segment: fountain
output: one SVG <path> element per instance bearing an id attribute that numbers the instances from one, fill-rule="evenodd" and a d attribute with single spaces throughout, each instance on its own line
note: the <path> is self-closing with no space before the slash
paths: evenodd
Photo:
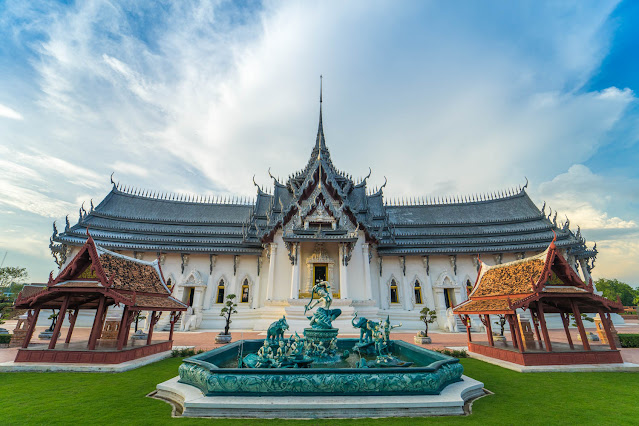
<path id="1" fill-rule="evenodd" d="M 390 318 L 377 322 L 355 316 L 352 323 L 361 330 L 360 339 L 338 338 L 338 330 L 331 323 L 342 314 L 340 309 L 331 309 L 332 300 L 330 284 L 324 280 L 314 286 L 304 314 L 317 308 L 309 318 L 310 327 L 304 329 L 303 337 L 295 333 L 286 339 L 283 333 L 289 328 L 285 316 L 270 325 L 265 340 L 240 341 L 185 359 L 179 369 L 179 377 L 158 385 L 156 397 L 170 401 L 183 416 L 224 417 L 290 417 L 311 418 L 389 416 L 403 415 L 408 416 L 463 414 L 466 401 L 484 394 L 482 384 L 462 375 L 464 369 L 457 359 L 408 343 L 389 339 L 391 330 L 402 325 L 391 325 Z"/>

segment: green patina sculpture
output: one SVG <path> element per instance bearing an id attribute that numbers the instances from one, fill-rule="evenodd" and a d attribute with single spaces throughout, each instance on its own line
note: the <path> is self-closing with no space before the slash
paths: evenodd
<path id="1" fill-rule="evenodd" d="M 284 315 L 282 318 L 275 322 L 270 325 L 267 330 L 267 338 L 271 341 L 281 340 L 284 339 L 284 332 L 289 329 L 289 326 Z"/>
<path id="2" fill-rule="evenodd" d="M 269 326 L 267 333 L 267 338 L 257 352 L 238 358 L 238 365 L 253 368 L 301 368 L 308 367 L 313 363 L 332 364 L 348 358 L 350 354 L 348 350 L 344 350 L 342 354 L 338 354 L 338 329 L 332 327 L 332 322 L 341 315 L 341 309 L 331 309 L 332 299 L 330 284 L 326 281 L 320 281 L 313 287 L 311 298 L 305 307 L 305 313 L 322 304 L 309 319 L 311 327 L 305 329 L 303 338 L 296 334 L 288 339 L 284 339 L 284 331 L 290 329 L 284 316 Z M 360 339 L 352 349 L 360 355 L 359 367 L 407 367 L 413 363 L 402 361 L 392 355 L 392 343 L 390 339 L 391 330 L 402 325 L 391 325 L 389 316 L 384 322 L 375 322 L 362 317 L 356 322 L 357 312 L 351 322 L 354 327 L 360 328 Z M 377 356 L 375 360 L 369 361 L 361 358 L 362 354 Z"/>
<path id="3" fill-rule="evenodd" d="M 311 298 L 305 308 L 304 314 L 316 306 L 322 304 L 312 316 L 308 317 L 311 327 L 315 329 L 332 329 L 332 322 L 343 313 L 338 309 L 330 309 L 332 302 L 331 288 L 328 281 L 321 281 L 314 285 L 311 294 Z M 317 295 L 318 299 L 314 300 L 314 295 Z"/>

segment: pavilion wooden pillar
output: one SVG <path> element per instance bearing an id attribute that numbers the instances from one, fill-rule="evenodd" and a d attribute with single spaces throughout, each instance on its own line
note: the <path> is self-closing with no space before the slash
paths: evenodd
<path id="1" fill-rule="evenodd" d="M 22 344 L 22 348 L 27 348 L 29 344 L 33 334 L 34 333 L 37 321 L 40 311 L 40 307 L 36 307 L 38 308 L 35 308 L 34 312 L 31 316 L 31 320 L 29 323 L 27 333 Z"/>
<path id="2" fill-rule="evenodd" d="M 598 312 L 607 338 L 610 346 L 611 350 L 615 350 L 617 349 L 612 332 L 611 322 L 610 318 L 606 316 L 602 309 L 599 309 Z"/>
<path id="3" fill-rule="evenodd" d="M 552 351 L 552 346 L 549 335 L 547 327 L 545 320 L 545 317 L 543 308 L 543 304 L 539 300 L 537 303 L 537 309 L 541 330 L 546 348 L 547 353 Z"/>
<path id="4" fill-rule="evenodd" d="M 484 321 L 486 322 L 483 322 L 486 328 L 488 340 L 488 342 L 490 346 L 494 346 L 494 342 L 492 333 L 492 329 L 490 321 L 490 317 L 488 313 L 484 315 Z"/>
<path id="5" fill-rule="evenodd" d="M 589 350 L 591 349 L 589 344 L 583 323 L 581 318 L 581 314 L 579 309 L 577 305 L 574 300 L 571 300 L 571 305 L 577 326 L 579 331 L 583 346 L 584 350 Z"/>
<path id="6" fill-rule="evenodd" d="M 125 325 L 126 327 L 125 335 L 124 340 L 124 346 L 127 346 L 128 344 L 131 326 L 134 320 L 136 315 L 141 311 L 138 310 L 130 310 L 129 312 L 129 316 Z"/>
<path id="7" fill-rule="evenodd" d="M 151 312 L 150 325 L 149 327 L 147 340 L 146 345 L 150 345 L 152 341 L 152 336 L 155 324 L 156 324 L 159 319 L 161 315 L 160 311 L 156 316 L 156 311 L 152 311 L 154 312 Z"/>
<path id="8" fill-rule="evenodd" d="M 539 330 L 539 321 L 537 312 L 531 309 L 530 311 L 535 331 L 537 341 L 541 343 L 542 341 Z"/>
<path id="9" fill-rule="evenodd" d="M 119 329 L 117 344 L 117 349 L 120 350 L 124 347 L 127 333 L 126 330 L 130 313 L 129 307 L 125 306 L 123 311 Z"/>
<path id="10" fill-rule="evenodd" d="M 78 307 L 77 309 L 76 307 L 75 312 L 69 312 L 69 324 L 70 324 L 68 332 L 65 340 L 65 344 L 71 343 L 70 342 L 71 338 L 78 315 L 79 311 Z"/>
<path id="11" fill-rule="evenodd" d="M 567 338 L 567 340 L 571 349 L 574 349 L 574 345 L 571 336 L 569 328 L 569 317 L 563 312 L 560 313 L 561 318 Z"/>
<path id="12" fill-rule="evenodd" d="M 524 352 L 526 348 L 524 344 L 520 326 L 519 321 L 517 314 L 515 314 L 511 317 L 513 317 L 513 322 L 515 325 L 515 333 L 520 352 Z"/>
<path id="13" fill-rule="evenodd" d="M 181 312 L 179 311 L 172 311 L 170 315 L 170 329 L 169 340 L 172 341 L 173 339 L 174 326 L 181 316 Z"/>
<path id="14" fill-rule="evenodd" d="M 88 344 L 88 350 L 94 350 L 96 346 L 97 341 L 100 337 L 102 329 L 103 318 L 105 313 L 106 296 L 101 296 L 99 300 L 98 308 L 96 314 L 93 324 Z"/>
<path id="15" fill-rule="evenodd" d="M 52 336 L 49 344 L 48 349 L 54 349 L 56 345 L 57 341 L 68 307 L 71 295 L 69 293 L 64 297 L 62 305 L 58 314 L 57 321 L 53 331 L 53 335 Z"/>
<path id="16" fill-rule="evenodd" d="M 506 314 L 506 318 L 509 324 L 510 331 L 511 335 L 511 339 L 513 343 L 513 347 L 520 350 L 519 344 L 517 336 L 517 328 L 519 327 L 516 327 L 513 319 L 513 315 L 509 314 Z"/>
<path id="17" fill-rule="evenodd" d="M 469 315 L 461 314 L 459 316 L 462 322 L 466 328 L 467 334 L 467 338 L 468 342 L 472 342 L 472 338 L 470 328 L 470 319 Z"/>

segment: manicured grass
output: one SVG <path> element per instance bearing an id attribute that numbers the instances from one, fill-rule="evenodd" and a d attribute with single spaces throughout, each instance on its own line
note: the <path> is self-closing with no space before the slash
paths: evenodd
<path id="1" fill-rule="evenodd" d="M 467 375 L 483 382 L 488 390 L 496 393 L 474 401 L 473 414 L 467 417 L 451 417 L 416 419 L 403 418 L 330 421 L 323 424 L 346 424 L 369 425 L 403 424 L 410 425 L 429 423 L 500 425 L 516 424 L 636 424 L 639 417 L 639 373 L 518 373 L 472 359 L 461 359 Z M 156 384 L 175 376 L 181 359 L 170 359 L 125 373 L 0 373 L 0 424 L 171 424 L 190 422 L 212 422 L 205 419 L 174 419 L 170 417 L 171 407 L 164 402 L 144 396 L 154 390 Z M 238 425 L 273 423 L 268 421 L 220 420 L 213 423 Z M 318 421 L 286 421 L 285 424 L 318 424 Z"/>

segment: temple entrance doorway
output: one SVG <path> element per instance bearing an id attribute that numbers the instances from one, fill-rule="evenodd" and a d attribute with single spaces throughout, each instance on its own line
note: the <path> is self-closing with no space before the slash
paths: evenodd
<path id="1" fill-rule="evenodd" d="M 326 281 L 328 277 L 327 273 L 328 271 L 328 265 L 326 264 L 314 264 L 313 273 L 313 283 L 316 284 L 322 281 Z"/>
<path id="2" fill-rule="evenodd" d="M 449 288 L 445 288 L 444 291 L 444 298 L 446 309 L 453 307 L 455 304 L 453 289 Z"/>
<path id="3" fill-rule="evenodd" d="M 193 305 L 195 292 L 195 288 L 191 287 L 190 287 L 185 288 L 185 289 L 183 301 L 185 303 L 190 307 L 194 306 Z"/>

